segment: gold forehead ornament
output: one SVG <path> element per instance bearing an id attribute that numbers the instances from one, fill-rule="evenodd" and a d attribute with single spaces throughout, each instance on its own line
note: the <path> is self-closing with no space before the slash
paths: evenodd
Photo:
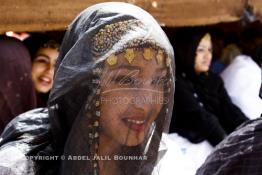
<path id="1" fill-rule="evenodd" d="M 125 52 L 124 56 L 126 60 L 127 60 L 129 64 L 131 64 L 135 58 L 135 52 L 133 48 L 129 48 L 125 50 Z M 153 59 L 153 53 L 151 49 L 149 48 L 144 48 L 143 53 L 143 58 L 148 61 Z M 156 60 L 158 64 L 162 64 L 164 61 L 164 52 L 162 50 L 158 50 L 157 54 L 156 55 Z M 110 66 L 117 64 L 117 59 L 118 59 L 116 55 L 114 54 L 113 54 L 107 58 L 106 61 Z M 166 65 L 169 66 L 171 62 L 171 60 L 172 59 L 168 58 L 166 60 Z"/>
<path id="2" fill-rule="evenodd" d="M 150 48 L 145 48 L 143 54 L 144 59 L 147 60 L 151 60 L 152 59 L 152 55 L 153 55 Z"/>
<path id="3" fill-rule="evenodd" d="M 207 33 L 202 37 L 201 41 L 211 41 L 211 35 L 208 33 Z"/>
<path id="4" fill-rule="evenodd" d="M 129 63 L 130 64 L 131 64 L 135 57 L 135 54 L 133 49 L 126 49 L 125 55 L 124 55 L 127 60 Z"/>
<path id="5" fill-rule="evenodd" d="M 109 56 L 106 61 L 107 61 L 107 63 L 111 66 L 115 65 L 117 62 L 117 56 L 114 55 L 116 54 L 113 54 Z"/>

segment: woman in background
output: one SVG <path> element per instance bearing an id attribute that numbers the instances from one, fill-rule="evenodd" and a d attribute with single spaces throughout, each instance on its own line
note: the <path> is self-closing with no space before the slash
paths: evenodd
<path id="1" fill-rule="evenodd" d="M 216 75 L 210 72 L 209 69 L 212 58 L 212 48 L 211 35 L 205 31 L 200 29 L 190 29 L 182 31 L 175 38 L 174 48 L 177 52 L 176 56 L 177 72 L 176 90 L 174 104 L 174 109 L 170 132 L 176 132 L 190 141 L 194 143 L 199 143 L 207 139 L 211 145 L 215 146 L 221 141 L 238 126 L 245 121 L 248 120 L 244 114 L 232 103 L 224 87 L 222 80 Z"/>
<path id="2" fill-rule="evenodd" d="M 30 53 L 32 62 L 32 78 L 36 92 L 37 98 L 37 107 L 46 107 L 49 94 L 53 84 L 53 80 L 55 63 L 59 53 L 58 48 L 59 50 L 59 43 L 47 36 L 48 35 L 38 33 L 34 33 L 28 38 L 24 41 L 24 43 L 27 47 Z"/>

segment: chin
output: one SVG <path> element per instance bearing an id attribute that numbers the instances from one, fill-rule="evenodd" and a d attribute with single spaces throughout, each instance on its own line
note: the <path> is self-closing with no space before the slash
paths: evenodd
<path id="1" fill-rule="evenodd" d="M 132 136 L 134 137 L 126 139 L 123 143 L 122 141 L 123 145 L 133 147 L 131 146 L 136 146 L 140 144 L 144 141 L 144 136 L 139 136 L 139 138 Z"/>
<path id="2" fill-rule="evenodd" d="M 37 92 L 40 93 L 47 93 L 51 90 L 48 88 L 49 89 L 44 88 L 40 88 L 42 89 L 37 89 Z"/>

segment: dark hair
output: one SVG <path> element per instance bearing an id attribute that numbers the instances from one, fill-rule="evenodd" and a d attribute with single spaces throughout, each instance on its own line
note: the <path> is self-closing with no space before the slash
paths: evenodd
<path id="1" fill-rule="evenodd" d="M 58 49 L 60 46 L 59 42 L 54 39 L 49 37 L 48 35 L 40 33 L 32 33 L 28 38 L 23 41 L 23 42 L 29 51 L 31 58 L 32 62 L 35 58 L 36 54 L 40 48 L 47 48 Z"/>

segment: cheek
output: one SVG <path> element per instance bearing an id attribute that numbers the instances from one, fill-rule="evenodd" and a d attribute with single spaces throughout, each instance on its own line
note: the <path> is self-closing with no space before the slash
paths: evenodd
<path id="1" fill-rule="evenodd" d="M 152 101 L 152 104 L 148 105 L 148 106 L 147 110 L 148 109 L 147 113 L 150 113 L 150 122 L 151 124 L 154 120 L 155 121 L 159 114 L 162 108 L 164 103 L 165 103 L 165 100 L 163 95 L 159 95 L 154 97 L 154 101 Z"/>
<path id="2" fill-rule="evenodd" d="M 107 118 L 104 120 L 117 120 L 115 119 L 122 117 L 120 116 L 128 107 L 128 98 L 124 96 L 120 96 L 119 93 L 108 92 L 110 93 L 103 95 L 102 95 L 100 100 L 101 102 L 101 112 L 104 118 L 105 117 Z M 102 117 L 101 118 L 102 120 Z"/>
<path id="3" fill-rule="evenodd" d="M 203 54 L 199 53 L 198 53 L 195 58 L 195 64 L 199 64 L 199 63 L 203 58 Z"/>
<path id="4" fill-rule="evenodd" d="M 197 69 L 198 70 L 199 68 L 200 70 L 202 66 L 201 62 L 203 57 L 201 54 L 197 54 L 199 55 L 196 57 L 194 66 L 196 70 Z"/>
<path id="5" fill-rule="evenodd" d="M 37 64 L 33 64 L 32 67 L 32 74 L 33 76 L 37 76 L 42 73 L 45 69 L 45 66 L 42 66 Z"/>

